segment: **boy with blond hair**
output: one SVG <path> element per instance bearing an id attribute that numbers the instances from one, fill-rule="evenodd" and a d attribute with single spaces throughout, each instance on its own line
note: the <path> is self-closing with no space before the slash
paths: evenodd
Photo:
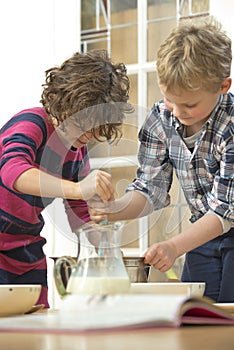
<path id="1" fill-rule="evenodd" d="M 231 84 L 230 72 L 232 59 L 231 42 L 216 20 L 182 23 L 175 28 L 159 48 L 157 56 L 157 66 L 158 84 L 165 99 L 154 104 L 139 133 L 140 148 L 138 157 L 140 165 L 138 169 L 136 179 L 129 185 L 126 195 L 109 204 L 108 220 L 127 220 L 146 215 L 153 211 L 167 206 L 170 202 L 169 192 L 172 182 L 173 169 L 182 188 L 191 213 L 191 220 L 193 224 L 178 235 L 167 240 L 153 244 L 145 254 L 145 262 L 150 264 L 162 272 L 169 270 L 173 265 L 176 259 L 186 253 L 186 257 L 181 280 L 187 282 L 206 281 L 205 295 L 218 302 L 234 302 L 234 136 L 234 95 L 229 91 Z M 91 218 L 96 221 L 103 219 L 105 213 L 99 210 L 90 208 Z"/>

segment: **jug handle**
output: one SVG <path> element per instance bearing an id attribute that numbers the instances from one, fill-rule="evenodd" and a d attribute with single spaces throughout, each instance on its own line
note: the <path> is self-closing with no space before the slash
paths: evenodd
<path id="1" fill-rule="evenodd" d="M 59 296 L 64 296 L 67 294 L 66 289 L 66 288 L 68 281 L 69 277 L 66 273 L 63 277 L 65 278 L 65 284 L 64 282 L 61 273 L 61 268 L 62 264 L 66 264 L 68 268 L 72 269 L 72 268 L 77 266 L 77 263 L 72 257 L 68 256 L 61 256 L 63 257 L 59 257 L 55 262 L 53 271 L 55 284 L 58 292 L 61 295 Z"/>

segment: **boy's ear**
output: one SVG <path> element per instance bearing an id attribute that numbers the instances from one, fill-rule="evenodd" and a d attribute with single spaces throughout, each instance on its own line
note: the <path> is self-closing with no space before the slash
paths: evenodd
<path id="1" fill-rule="evenodd" d="M 231 86 L 232 80 L 230 77 L 228 77 L 224 79 L 221 85 L 220 89 L 219 93 L 220 91 L 220 94 L 223 94 L 227 93 Z"/>

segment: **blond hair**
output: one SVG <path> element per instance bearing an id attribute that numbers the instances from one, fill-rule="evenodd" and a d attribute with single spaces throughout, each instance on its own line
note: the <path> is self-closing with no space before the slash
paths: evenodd
<path id="1" fill-rule="evenodd" d="M 175 91 L 179 89 L 193 91 L 199 89 L 206 90 L 212 92 L 217 92 L 220 88 L 221 83 L 225 78 L 230 76 L 232 56 L 231 45 L 231 40 L 222 29 L 220 23 L 210 16 L 209 20 L 182 22 L 179 26 L 175 28 L 159 48 L 157 55 L 157 71 L 159 84 L 164 85 L 169 91 Z"/>

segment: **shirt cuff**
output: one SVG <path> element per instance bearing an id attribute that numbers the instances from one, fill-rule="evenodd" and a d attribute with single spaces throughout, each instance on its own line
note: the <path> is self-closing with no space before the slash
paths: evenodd
<path id="1" fill-rule="evenodd" d="M 216 216 L 220 221 L 222 225 L 223 231 L 221 234 L 227 233 L 232 227 L 232 225 L 230 221 L 226 219 L 225 219 L 217 214 L 211 210 L 210 210 L 206 213 L 208 214 L 212 214 Z"/>
<path id="2" fill-rule="evenodd" d="M 147 212 L 146 216 L 147 215 L 151 214 L 154 210 L 153 202 L 152 201 L 149 195 L 144 192 L 140 190 L 134 190 L 135 192 L 139 192 L 140 194 L 146 198 L 149 204 L 148 214 Z"/>

